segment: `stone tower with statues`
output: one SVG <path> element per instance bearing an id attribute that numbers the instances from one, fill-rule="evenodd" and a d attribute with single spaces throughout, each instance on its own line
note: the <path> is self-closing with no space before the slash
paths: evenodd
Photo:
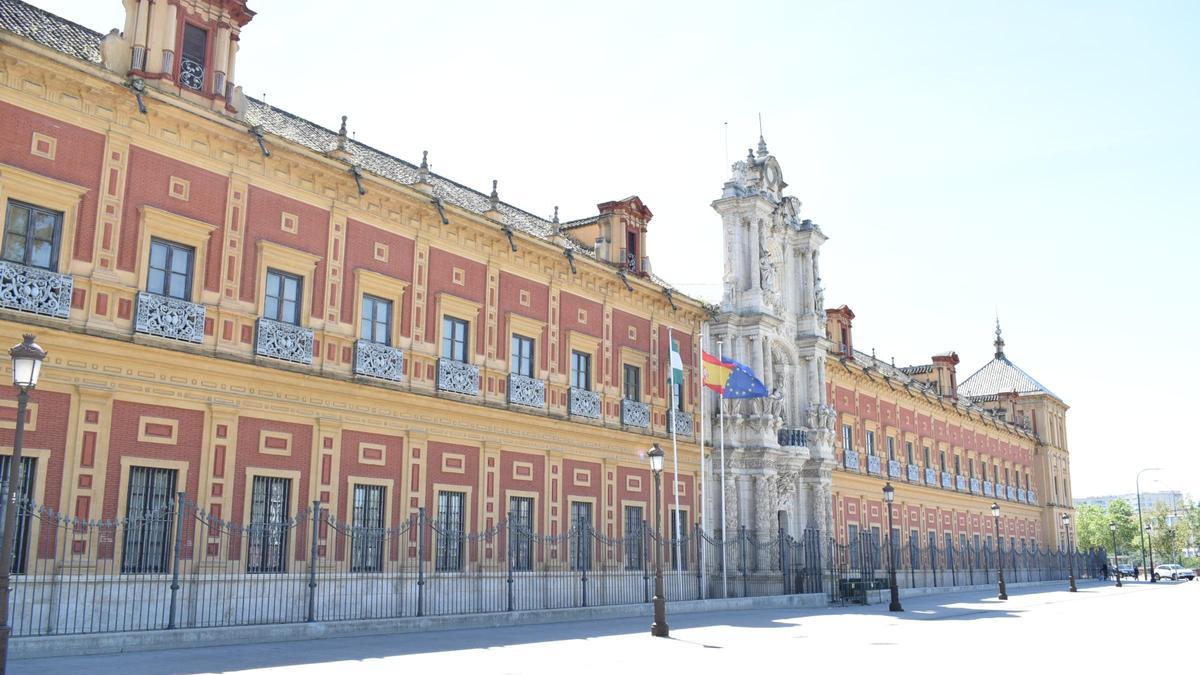
<path id="1" fill-rule="evenodd" d="M 731 533 L 741 526 L 760 536 L 769 536 L 779 528 L 798 538 L 806 527 L 829 532 L 832 524 L 831 481 L 835 416 L 827 401 L 825 315 L 819 267 L 819 249 L 827 238 L 815 223 L 801 217 L 801 202 L 786 193 L 781 167 L 760 136 L 757 151 L 751 149 L 744 160 L 736 162 L 720 197 L 711 204 L 723 220 L 723 300 L 707 331 L 707 350 L 735 359 L 753 369 L 772 394 L 766 398 L 725 400 L 725 521 L 721 526 Z M 720 457 L 715 453 L 710 484 L 716 486 L 709 506 L 715 522 L 720 520 Z"/>

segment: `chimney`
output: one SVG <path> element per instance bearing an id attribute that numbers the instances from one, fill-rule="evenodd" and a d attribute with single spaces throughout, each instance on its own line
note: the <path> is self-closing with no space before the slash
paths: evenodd
<path id="1" fill-rule="evenodd" d="M 952 399 L 957 399 L 956 365 L 960 362 L 958 355 L 952 351 L 943 354 L 933 355 L 932 360 L 939 393 Z"/>
<path id="2" fill-rule="evenodd" d="M 855 315 L 846 304 L 834 309 L 826 310 L 827 320 L 827 337 L 835 344 L 837 353 L 849 359 L 853 359 L 852 322 Z"/>

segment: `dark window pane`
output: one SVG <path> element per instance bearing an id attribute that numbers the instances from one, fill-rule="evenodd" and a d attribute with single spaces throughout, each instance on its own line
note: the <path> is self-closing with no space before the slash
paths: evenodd
<path id="1" fill-rule="evenodd" d="M 290 527 L 289 520 L 290 480 L 285 478 L 262 476 L 255 476 L 253 482 L 251 509 L 251 521 L 246 533 L 249 540 L 247 568 L 248 573 L 282 573 L 286 571 L 286 551 Z"/>
<path id="2" fill-rule="evenodd" d="M 54 270 L 57 266 L 57 249 L 62 220 L 61 213 L 14 201 L 9 201 L 6 210 L 3 259 L 11 262 Z"/>
<path id="3" fill-rule="evenodd" d="M 171 547 L 174 521 L 173 512 L 176 470 L 135 466 L 130 469 L 122 563 L 122 573 L 133 574 L 163 574 L 170 571 Z"/>

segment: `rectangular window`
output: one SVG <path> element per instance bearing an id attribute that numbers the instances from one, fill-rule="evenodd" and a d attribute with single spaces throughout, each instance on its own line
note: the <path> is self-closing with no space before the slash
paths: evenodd
<path id="1" fill-rule="evenodd" d="M 974 478 L 974 458 L 968 458 L 968 474 L 970 478 Z"/>
<path id="2" fill-rule="evenodd" d="M 640 367 L 625 364 L 623 367 L 624 379 L 623 377 L 624 395 L 624 399 L 632 401 L 640 401 L 640 395 L 641 391 L 640 382 Z"/>
<path id="3" fill-rule="evenodd" d="M 988 466 L 986 462 L 981 462 L 980 466 L 982 474 L 982 481 L 989 481 L 988 474 Z"/>
<path id="4" fill-rule="evenodd" d="M 266 280 L 266 292 L 264 300 L 264 317 L 271 320 L 300 326 L 300 318 L 302 283 L 302 279 L 297 276 L 268 268 Z"/>
<path id="5" fill-rule="evenodd" d="M 32 513 L 33 490 L 36 474 L 36 458 L 26 456 L 21 459 L 20 467 L 13 490 L 21 501 L 22 507 L 17 510 L 11 569 L 12 574 L 24 574 L 26 570 L 26 560 L 30 535 L 30 524 Z M 0 480 L 7 479 L 11 460 L 11 455 L 0 455 Z M 0 524 L 0 531 L 4 530 L 2 524 Z"/>
<path id="6" fill-rule="evenodd" d="M 255 476 L 253 480 L 250 523 L 248 530 L 249 543 L 248 550 L 248 573 L 286 573 L 287 544 L 289 533 L 290 479 L 266 476 Z"/>
<path id="7" fill-rule="evenodd" d="M 955 475 L 961 475 L 961 457 L 955 454 L 954 459 L 954 469 Z"/>
<path id="8" fill-rule="evenodd" d="M 465 526 L 465 493 L 454 491 L 438 491 L 437 540 L 435 571 L 463 571 L 463 542 Z"/>
<path id="9" fill-rule="evenodd" d="M 842 432 L 843 450 L 853 450 L 853 431 L 851 425 L 845 424 L 842 427 Z"/>
<path id="10" fill-rule="evenodd" d="M 513 334 L 512 339 L 510 359 L 511 363 L 511 373 L 531 378 L 534 378 L 534 340 L 530 338 Z"/>
<path id="11" fill-rule="evenodd" d="M 169 572 L 172 549 L 171 545 L 174 528 L 173 506 L 175 498 L 176 470 L 133 466 L 130 471 L 126 513 L 127 523 L 125 531 L 122 564 L 122 574 L 161 574 Z"/>
<path id="12" fill-rule="evenodd" d="M 510 525 L 509 530 L 513 570 L 524 571 L 532 570 L 533 530 L 533 511 L 534 499 L 530 497 L 510 496 L 509 505 Z"/>
<path id="13" fill-rule="evenodd" d="M 919 535 L 918 530 L 912 529 L 908 540 L 909 556 L 909 563 L 913 569 L 922 566 L 919 548 Z"/>
<path id="14" fill-rule="evenodd" d="M 382 572 L 382 564 L 386 502 L 386 487 L 377 485 L 365 485 L 355 484 L 354 489 L 353 514 L 353 526 L 351 542 L 351 570 L 358 572 Z"/>
<path id="15" fill-rule="evenodd" d="M 590 570 L 592 559 L 592 530 L 594 526 L 592 518 L 592 502 L 571 501 L 571 540 L 570 544 L 572 552 L 571 565 L 571 570 Z"/>
<path id="16" fill-rule="evenodd" d="M 947 467 L 946 464 L 946 455 L 945 451 L 941 451 L 939 455 L 940 471 L 944 473 Z"/>
<path id="17" fill-rule="evenodd" d="M 365 340 L 384 345 L 391 345 L 392 302 L 375 296 L 363 294 L 360 330 L 360 337 Z"/>
<path id="18" fill-rule="evenodd" d="M 63 213 L 15 201 L 9 199 L 7 206 L 2 255 L 4 261 L 55 271 L 58 264 L 59 245 Z"/>
<path id="19" fill-rule="evenodd" d="M 150 247 L 149 269 L 147 283 L 147 292 L 184 300 L 191 300 L 192 264 L 194 253 L 193 248 L 157 239 L 152 239 Z"/>
<path id="20" fill-rule="evenodd" d="M 866 433 L 866 446 L 867 454 L 871 456 L 875 456 L 875 436 L 874 431 L 868 430 Z"/>
<path id="21" fill-rule="evenodd" d="M 867 551 L 868 558 L 867 563 L 868 569 L 874 570 L 880 568 L 881 556 L 881 533 L 880 528 L 876 526 L 872 526 L 869 535 L 869 547 Z"/>
<path id="22" fill-rule="evenodd" d="M 208 31 L 189 23 L 185 22 L 180 66 L 179 83 L 184 86 L 197 91 L 202 91 L 204 87 Z"/>
<path id="23" fill-rule="evenodd" d="M 928 446 L 923 446 L 924 456 L 924 468 L 932 468 L 931 459 L 931 452 Z"/>
<path id="24" fill-rule="evenodd" d="M 464 363 L 468 362 L 468 321 L 446 315 L 443 319 L 442 346 L 441 357 L 447 359 Z"/>
<path id="25" fill-rule="evenodd" d="M 642 506 L 625 506 L 624 511 L 625 569 L 640 570 L 644 567 L 642 538 L 643 534 L 642 525 L 644 516 Z"/>
<path id="26" fill-rule="evenodd" d="M 591 355 L 576 351 L 571 351 L 571 381 L 570 386 L 579 389 L 586 390 L 590 390 L 591 380 L 590 371 Z"/>
<path id="27" fill-rule="evenodd" d="M 679 510 L 671 509 L 670 523 L 671 547 L 671 569 L 687 570 L 688 566 L 688 531 L 687 510 Z"/>
<path id="28" fill-rule="evenodd" d="M 683 384 L 671 381 L 671 386 L 673 394 L 673 404 L 675 409 L 679 411 L 684 411 L 683 404 Z"/>
<path id="29" fill-rule="evenodd" d="M 906 441 L 905 445 L 906 455 L 906 460 L 909 465 L 913 464 L 914 460 L 914 451 L 912 443 Z"/>
<path id="30" fill-rule="evenodd" d="M 887 458 L 889 461 L 893 461 L 896 459 L 895 454 L 895 439 L 890 436 L 887 439 Z"/>
<path id="31" fill-rule="evenodd" d="M 1007 486 L 1010 482 L 1010 473 L 1008 468 L 1006 467 L 1004 470 L 1005 483 Z"/>

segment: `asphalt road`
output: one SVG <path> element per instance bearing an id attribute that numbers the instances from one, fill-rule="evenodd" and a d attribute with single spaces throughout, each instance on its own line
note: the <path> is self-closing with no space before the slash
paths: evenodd
<path id="1" fill-rule="evenodd" d="M 1131 582 L 1120 588 L 1098 583 L 1081 584 L 1078 593 L 1040 588 L 1012 593 L 1006 603 L 980 593 L 930 596 L 905 600 L 903 613 L 889 613 L 885 605 L 807 610 L 761 610 L 668 616 L 671 638 L 653 638 L 648 634 L 649 607 L 646 618 L 319 640 L 80 657 L 19 660 L 10 664 L 10 674 L 130 675 L 134 673 L 203 673 L 238 672 L 302 674 L 327 673 L 550 674 L 603 673 L 612 675 L 717 673 L 739 675 L 749 669 L 788 674 L 820 667 L 854 673 L 932 673 L 1034 675 L 1053 672 L 1085 672 L 1094 675 L 1142 671 L 1197 672 L 1200 656 L 1194 641 L 1200 598 L 1199 582 Z"/>

